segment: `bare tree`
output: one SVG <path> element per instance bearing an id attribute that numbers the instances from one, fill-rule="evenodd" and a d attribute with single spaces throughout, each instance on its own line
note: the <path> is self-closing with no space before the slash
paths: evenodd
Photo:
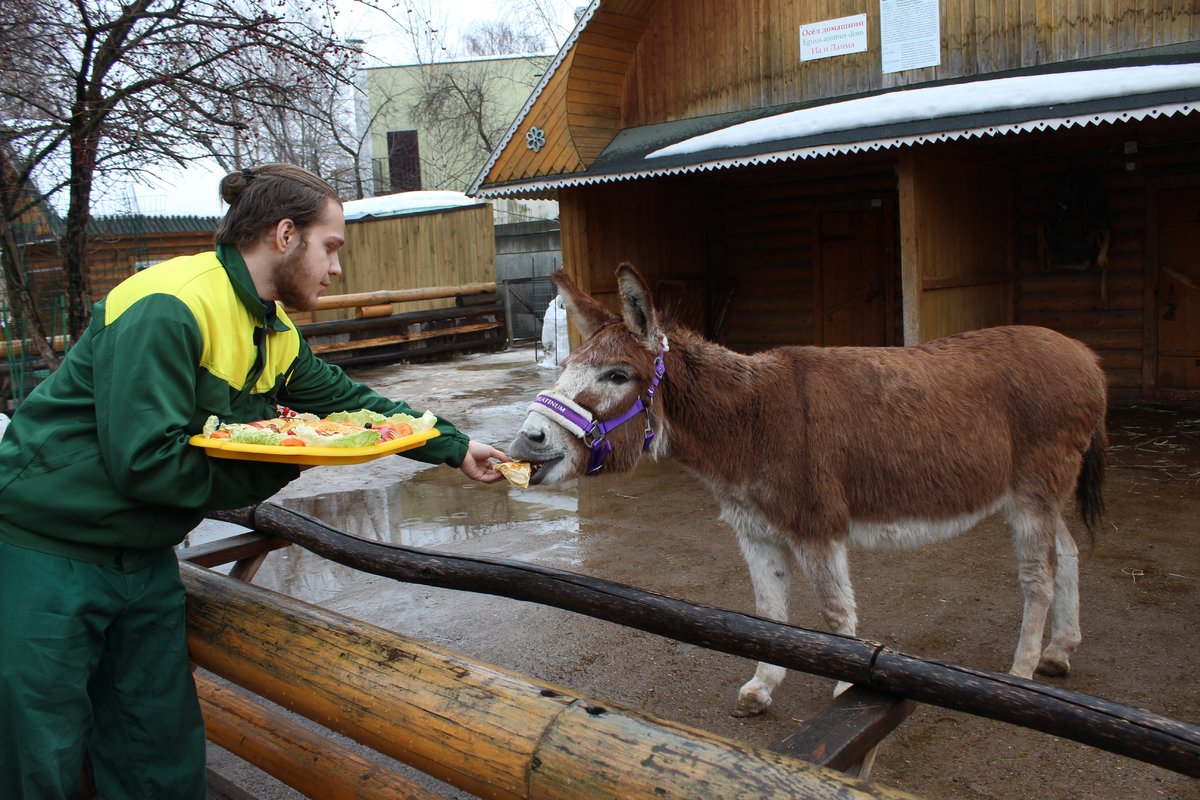
<path id="1" fill-rule="evenodd" d="M 426 188 L 464 189 L 500 141 L 511 121 L 513 97 L 523 99 L 533 89 L 538 68 L 513 69 L 513 60 L 494 57 L 513 56 L 545 61 L 549 39 L 539 26 L 517 25 L 513 20 L 531 0 L 510 4 L 508 16 L 480 22 L 466 29 L 457 45 L 448 43 L 447 24 L 434 3 L 427 0 L 404 0 L 403 12 L 393 17 L 417 62 L 404 70 L 417 85 L 396 103 L 401 122 L 419 130 L 421 170 Z M 378 92 L 384 82 L 376 80 L 371 91 Z"/>
<path id="2" fill-rule="evenodd" d="M 547 48 L 546 38 L 534 30 L 526 28 L 516 28 L 507 19 L 478 23 L 464 35 L 464 44 L 467 54 L 474 56 L 490 56 L 516 54 L 541 53 Z"/>
<path id="3" fill-rule="evenodd" d="M 29 211 L 28 187 L 35 181 L 45 195 L 67 195 L 62 246 L 71 334 L 78 335 L 87 324 L 89 291 L 85 260 L 91 197 L 97 182 L 153 171 L 156 164 L 179 164 L 207 156 L 230 130 L 248 130 L 247 109 L 260 114 L 291 110 L 293 98 L 314 96 L 348 80 L 353 51 L 335 38 L 327 16 L 315 23 L 291 14 L 282 0 L 20 0 L 7 0 L 0 26 L 0 123 L 10 169 L 0 170 L 0 247 L 11 239 L 5 233 Z"/>

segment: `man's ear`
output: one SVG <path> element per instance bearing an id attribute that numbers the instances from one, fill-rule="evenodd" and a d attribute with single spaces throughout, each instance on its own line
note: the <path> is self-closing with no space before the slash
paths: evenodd
<path id="1" fill-rule="evenodd" d="M 286 253 L 294 244 L 300 236 L 300 232 L 291 218 L 284 218 L 277 223 L 273 230 L 272 243 L 274 248 L 281 253 Z"/>

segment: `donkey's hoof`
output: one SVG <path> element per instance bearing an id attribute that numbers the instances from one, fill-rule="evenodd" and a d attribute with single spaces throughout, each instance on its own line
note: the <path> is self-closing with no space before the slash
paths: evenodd
<path id="1" fill-rule="evenodd" d="M 739 696 L 737 704 L 730 712 L 732 716 L 740 718 L 752 717 L 763 714 L 771 704 L 771 699 L 769 695 L 764 696 L 756 693 L 748 693 Z"/>
<path id="2" fill-rule="evenodd" d="M 1037 667 L 1037 673 L 1051 677 L 1068 677 L 1070 670 L 1069 658 L 1064 652 L 1048 648 L 1043 654 Z"/>

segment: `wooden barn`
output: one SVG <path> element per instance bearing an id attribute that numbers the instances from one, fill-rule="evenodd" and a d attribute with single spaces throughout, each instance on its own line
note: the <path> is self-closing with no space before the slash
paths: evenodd
<path id="1" fill-rule="evenodd" d="M 219 217 L 123 215 L 94 217 L 90 220 L 87 259 L 88 281 L 92 299 L 101 299 L 118 283 L 143 268 L 176 257 L 213 249 L 213 236 L 219 221 Z M 61 225 L 56 216 L 43 235 L 36 239 L 30 238 L 24 246 L 25 272 L 27 280 L 39 304 L 44 321 L 48 323 L 53 313 L 52 305 L 66 293 L 66 279 L 59 247 L 57 226 Z"/>
<path id="2" fill-rule="evenodd" d="M 560 202 L 563 264 L 584 290 L 615 300 L 614 268 L 624 259 L 637 264 L 684 320 L 736 350 L 751 351 L 781 344 L 901 345 L 996 324 L 1019 323 L 1049 326 L 1086 342 L 1102 355 L 1114 401 L 1200 399 L 1200 260 L 1188 255 L 1200 226 L 1200 5 L 1166 0 L 980 3 L 969 0 L 741 0 L 594 0 L 470 189 L 478 198 L 553 197 Z"/>

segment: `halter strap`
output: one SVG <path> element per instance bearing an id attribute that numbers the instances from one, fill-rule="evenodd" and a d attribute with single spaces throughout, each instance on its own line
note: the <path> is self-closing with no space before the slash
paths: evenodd
<path id="1" fill-rule="evenodd" d="M 587 474 L 597 474 L 603 467 L 603 461 L 613 450 L 606 434 L 644 411 L 647 415 L 647 420 L 643 450 L 649 449 L 654 433 L 649 417 L 654 394 L 665 375 L 664 355 L 669 349 L 667 338 L 663 335 L 661 348 L 655 359 L 655 373 L 644 399 L 640 395 L 628 410 L 618 416 L 602 421 L 596 420 L 591 412 L 570 399 L 551 391 L 540 393 L 529 407 L 529 412 L 536 412 L 561 425 L 584 442 L 591 449 Z"/>

